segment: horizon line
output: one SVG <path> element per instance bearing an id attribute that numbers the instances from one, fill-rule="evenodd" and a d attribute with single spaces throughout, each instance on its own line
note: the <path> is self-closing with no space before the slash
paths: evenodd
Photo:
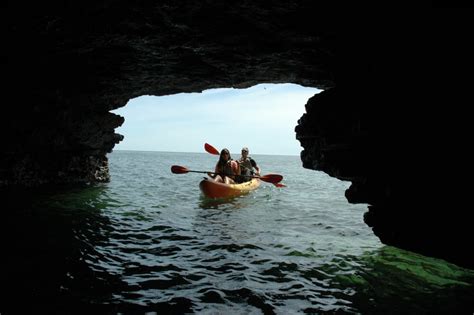
<path id="1" fill-rule="evenodd" d="M 210 154 L 205 152 L 184 151 L 169 151 L 151 150 L 147 150 L 127 149 L 113 149 L 112 152 L 106 153 L 108 154 L 112 153 L 115 151 L 124 151 L 143 152 L 152 152 L 171 153 L 191 153 L 206 154 Z M 300 156 L 300 154 L 278 154 L 260 153 L 256 153 L 253 155 L 260 155 L 289 156 Z"/>

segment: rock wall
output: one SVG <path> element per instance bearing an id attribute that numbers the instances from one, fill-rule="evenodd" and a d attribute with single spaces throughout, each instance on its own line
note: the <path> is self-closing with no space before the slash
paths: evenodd
<path id="1" fill-rule="evenodd" d="M 3 24 L 7 63 L 3 73 L 7 77 L 3 97 L 8 101 L 9 115 L 1 116 L 1 132 L 12 135 L 2 145 L 3 154 L 0 158 L 0 186 L 15 184 L 34 186 L 43 183 L 84 182 L 108 180 L 103 174 L 106 169 L 100 162 L 123 137 L 114 133 L 114 129 L 123 123 L 123 118 L 108 112 L 125 105 L 129 99 L 143 95 L 165 95 L 183 92 L 198 92 L 209 88 L 228 87 L 242 88 L 265 82 L 290 82 L 323 88 L 333 86 L 335 32 L 331 25 L 324 25 L 322 16 L 310 1 L 295 3 L 282 1 L 271 4 L 261 1 L 244 1 L 232 5 L 217 2 L 165 1 L 156 2 L 124 1 L 65 3 L 61 0 L 27 6 L 15 2 L 9 3 Z M 90 171 L 77 172 L 79 166 Z"/>
<path id="2" fill-rule="evenodd" d="M 362 6 L 346 15 L 330 10 L 321 1 L 241 1 L 234 3 L 215 1 L 97 1 L 85 0 L 76 2 L 50 1 L 26 5 L 21 2 L 7 2 L 2 21 L 2 55 L 5 62 L 2 99 L 7 110 L 0 117 L 0 131 L 4 138 L 0 160 L 0 187 L 15 185 L 34 186 L 41 184 L 99 182 L 109 180 L 106 155 L 123 137 L 114 131 L 124 120 L 109 111 L 125 105 L 129 99 L 143 95 L 164 95 L 223 87 L 245 88 L 260 83 L 294 83 L 326 90 L 308 101 L 307 110 L 296 128 L 297 138 L 304 148 L 301 156 L 304 167 L 326 172 L 332 176 L 353 182 L 346 194 L 348 201 L 370 204 L 365 220 L 384 243 L 447 259 L 462 265 L 474 267 L 473 259 L 465 256 L 460 240 L 466 239 L 466 229 L 461 228 L 457 233 L 440 236 L 439 231 L 446 222 L 452 225 L 468 221 L 460 210 L 446 221 L 441 214 L 413 203 L 410 186 L 423 180 L 410 169 L 412 153 L 407 148 L 410 138 L 404 131 L 405 120 L 411 113 L 410 106 L 421 107 L 423 103 L 410 98 L 397 87 L 410 81 L 414 67 L 408 62 L 416 52 L 412 43 L 420 40 L 410 27 L 419 16 L 390 8 L 391 17 Z"/>

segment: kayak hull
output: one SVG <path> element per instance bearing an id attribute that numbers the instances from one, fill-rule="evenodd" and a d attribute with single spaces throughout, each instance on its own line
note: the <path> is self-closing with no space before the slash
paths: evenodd
<path id="1" fill-rule="evenodd" d="M 206 178 L 200 182 L 199 186 L 204 196 L 211 198 L 225 198 L 236 197 L 248 193 L 253 190 L 257 189 L 260 185 L 260 180 L 255 178 L 250 181 L 238 184 L 227 184 L 216 182 L 212 180 Z"/>

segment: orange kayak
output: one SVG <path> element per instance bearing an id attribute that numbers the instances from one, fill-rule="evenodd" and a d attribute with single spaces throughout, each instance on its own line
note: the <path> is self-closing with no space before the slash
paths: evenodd
<path id="1" fill-rule="evenodd" d="M 206 197 L 213 198 L 224 198 L 240 196 L 258 188 L 260 184 L 260 180 L 255 178 L 250 181 L 238 184 L 227 184 L 216 182 L 212 180 L 206 178 L 201 181 L 199 185 L 202 192 Z"/>

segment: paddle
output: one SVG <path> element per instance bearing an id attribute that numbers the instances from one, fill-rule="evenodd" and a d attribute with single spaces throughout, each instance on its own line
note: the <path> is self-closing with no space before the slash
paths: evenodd
<path id="1" fill-rule="evenodd" d="M 218 155 L 220 154 L 218 150 L 211 145 L 207 143 L 205 143 L 204 147 L 207 152 L 214 155 Z"/>
<path id="2" fill-rule="evenodd" d="M 278 187 L 286 187 L 282 184 L 278 184 L 283 178 L 284 177 L 278 174 L 269 174 L 262 176 L 244 175 L 240 175 L 243 176 L 255 178 L 258 178 L 263 181 L 271 183 Z M 208 174 L 206 173 L 216 174 L 215 172 L 190 170 L 186 167 L 177 165 L 173 165 L 171 168 L 171 172 L 175 174 L 184 174 L 190 172 L 199 173 L 203 173 Z"/>
<path id="3" fill-rule="evenodd" d="M 214 147 L 211 145 L 207 143 L 204 144 L 205 151 L 211 154 L 216 155 L 220 155 L 219 151 Z M 277 181 L 273 182 L 269 181 L 272 183 L 277 187 L 286 187 L 286 185 L 279 183 L 283 178 L 284 177 L 278 174 L 269 174 L 264 176 L 270 176 L 268 175 L 275 176 L 280 176 L 277 178 L 281 178 Z M 240 175 L 243 176 L 247 176 L 255 178 L 259 178 L 265 181 L 267 181 L 258 176 L 244 175 Z"/>

